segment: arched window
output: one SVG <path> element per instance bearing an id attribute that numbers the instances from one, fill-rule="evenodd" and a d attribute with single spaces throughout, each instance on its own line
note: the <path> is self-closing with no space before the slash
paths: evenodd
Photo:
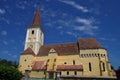
<path id="1" fill-rule="evenodd" d="M 83 54 L 81 54 L 82 59 L 83 58 Z"/>
<path id="2" fill-rule="evenodd" d="M 77 75 L 77 71 L 75 71 L 74 74 Z"/>
<path id="3" fill-rule="evenodd" d="M 33 48 L 33 45 L 30 45 L 30 48 Z"/>
<path id="4" fill-rule="evenodd" d="M 65 61 L 64 64 L 67 64 Z"/>
<path id="5" fill-rule="evenodd" d="M 90 61 L 89 64 L 89 71 L 92 71 L 92 67 Z"/>
<path id="6" fill-rule="evenodd" d="M 34 34 L 34 30 L 32 30 L 32 34 Z"/>
<path id="7" fill-rule="evenodd" d="M 105 65 L 104 61 L 102 65 L 103 67 L 103 71 L 105 71 Z"/>
<path id="8" fill-rule="evenodd" d="M 84 54 L 84 57 L 86 57 L 86 54 Z"/>
<path id="9" fill-rule="evenodd" d="M 85 54 L 87 55 L 88 58 L 89 56 L 89 54 Z"/>
<path id="10" fill-rule="evenodd" d="M 69 72 L 67 70 L 67 75 L 69 75 Z"/>
<path id="11" fill-rule="evenodd" d="M 56 59 L 54 59 L 54 62 L 56 62 Z"/>
<path id="12" fill-rule="evenodd" d="M 89 57 L 91 57 L 91 54 L 89 54 Z"/>
<path id="13" fill-rule="evenodd" d="M 75 65 L 75 60 L 73 60 L 73 65 Z"/>
<path id="14" fill-rule="evenodd" d="M 49 59 L 46 61 L 49 62 Z"/>

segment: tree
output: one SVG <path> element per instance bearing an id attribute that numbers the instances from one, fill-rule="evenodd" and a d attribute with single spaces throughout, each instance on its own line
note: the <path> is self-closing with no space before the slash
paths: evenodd
<path id="1" fill-rule="evenodd" d="M 18 68 L 17 70 L 16 65 L 14 65 L 14 62 L 8 61 L 4 59 L 5 60 L 1 60 L 0 58 L 0 80 L 20 80 L 22 76 L 22 73 L 18 71 Z"/>
<path id="2" fill-rule="evenodd" d="M 117 80 L 120 80 L 120 65 L 116 71 L 117 76 Z"/>

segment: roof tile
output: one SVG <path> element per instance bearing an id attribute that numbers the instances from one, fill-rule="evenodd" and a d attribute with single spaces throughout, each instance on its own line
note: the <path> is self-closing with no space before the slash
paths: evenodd
<path id="1" fill-rule="evenodd" d="M 33 70 L 45 70 L 46 68 L 44 65 L 44 61 L 35 61 L 33 66 L 32 69 Z"/>
<path id="2" fill-rule="evenodd" d="M 83 66 L 81 65 L 58 65 L 57 68 L 57 70 L 83 70 Z"/>
<path id="3" fill-rule="evenodd" d="M 78 40 L 79 48 L 80 49 L 85 49 L 88 48 L 86 49 L 93 48 L 102 48 L 102 46 L 95 40 L 97 39 L 91 38 L 83 38 Z"/>
<path id="4" fill-rule="evenodd" d="M 73 55 L 78 54 L 78 47 L 76 43 L 69 43 L 65 44 L 57 44 L 49 45 L 45 45 L 41 47 L 38 53 L 38 56 L 47 56 L 48 55 L 51 48 L 55 49 L 55 50 L 58 54 L 59 55 Z"/>

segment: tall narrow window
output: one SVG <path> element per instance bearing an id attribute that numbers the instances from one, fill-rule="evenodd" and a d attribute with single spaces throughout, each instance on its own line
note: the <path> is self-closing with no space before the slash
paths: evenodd
<path id="1" fill-rule="evenodd" d="M 105 71 L 105 64 L 104 61 L 102 67 L 103 65 L 103 71 Z"/>
<path id="2" fill-rule="evenodd" d="M 92 71 L 92 67 L 90 61 L 89 64 L 89 71 Z"/>
<path id="3" fill-rule="evenodd" d="M 34 30 L 32 30 L 32 34 L 34 34 Z"/>
<path id="4" fill-rule="evenodd" d="M 77 71 L 75 71 L 74 74 L 77 75 Z"/>
<path id="5" fill-rule="evenodd" d="M 45 70 L 43 74 L 45 75 L 46 74 Z"/>
<path id="6" fill-rule="evenodd" d="M 69 75 L 69 72 L 67 70 L 67 75 Z"/>
<path id="7" fill-rule="evenodd" d="M 46 61 L 49 62 L 49 59 Z"/>
<path id="8" fill-rule="evenodd" d="M 73 60 L 73 65 L 75 65 L 75 60 Z"/>
<path id="9" fill-rule="evenodd" d="M 54 62 L 56 62 L 56 59 L 54 59 Z"/>
<path id="10" fill-rule="evenodd" d="M 61 71 L 60 74 L 61 76 Z"/>

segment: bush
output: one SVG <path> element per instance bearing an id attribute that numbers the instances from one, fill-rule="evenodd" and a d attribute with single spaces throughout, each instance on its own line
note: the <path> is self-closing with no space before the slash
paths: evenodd
<path id="1" fill-rule="evenodd" d="M 15 66 L 11 65 L 8 65 L 4 63 L 1 63 L 0 66 L 0 80 L 20 80 L 22 76 L 22 73 L 18 71 L 17 67 L 16 69 Z"/>

